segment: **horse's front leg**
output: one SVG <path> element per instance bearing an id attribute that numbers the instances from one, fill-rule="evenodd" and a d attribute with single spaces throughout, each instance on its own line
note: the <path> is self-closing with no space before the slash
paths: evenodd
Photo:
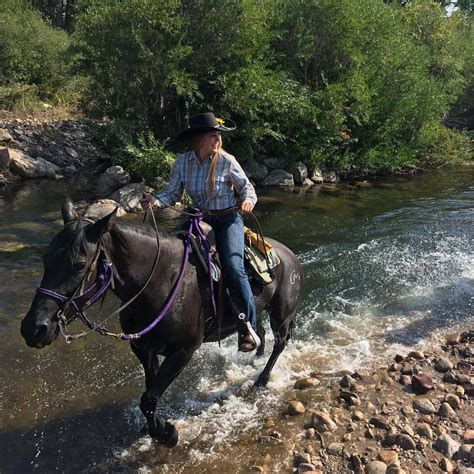
<path id="1" fill-rule="evenodd" d="M 167 388 L 186 366 L 194 353 L 194 348 L 192 349 L 181 349 L 167 356 L 155 376 L 150 388 L 148 387 L 141 397 L 140 408 L 147 421 L 149 435 L 168 447 L 172 447 L 176 445 L 178 441 L 178 433 L 174 425 L 164 420 L 156 411 L 157 402 Z"/>

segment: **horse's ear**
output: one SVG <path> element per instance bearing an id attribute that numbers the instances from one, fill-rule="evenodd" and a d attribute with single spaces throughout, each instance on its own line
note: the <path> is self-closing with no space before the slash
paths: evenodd
<path id="1" fill-rule="evenodd" d="M 118 208 L 117 206 L 111 213 L 103 217 L 89 227 L 86 231 L 86 235 L 88 240 L 92 242 L 97 242 L 103 234 L 109 232 L 112 228 L 117 216 Z"/>
<path id="2" fill-rule="evenodd" d="M 67 198 L 64 202 L 61 208 L 61 213 L 63 218 L 64 224 L 65 225 L 69 222 L 73 220 L 78 218 L 78 216 L 74 208 L 73 203 L 71 199 Z"/>

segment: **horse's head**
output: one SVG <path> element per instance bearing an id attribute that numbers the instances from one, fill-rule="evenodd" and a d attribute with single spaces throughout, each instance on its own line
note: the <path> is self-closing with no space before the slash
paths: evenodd
<path id="1" fill-rule="evenodd" d="M 52 343 L 59 331 L 58 316 L 64 305 L 62 301 L 47 294 L 48 291 L 70 299 L 82 284 L 97 254 L 101 240 L 101 236 L 110 230 L 115 217 L 115 211 L 95 222 L 85 219 L 80 219 L 74 209 L 71 201 L 67 200 L 62 207 L 64 226 L 53 239 L 43 257 L 44 267 L 44 272 L 40 287 L 47 292 L 36 292 L 31 306 L 21 325 L 21 333 L 29 347 L 41 348 Z"/>

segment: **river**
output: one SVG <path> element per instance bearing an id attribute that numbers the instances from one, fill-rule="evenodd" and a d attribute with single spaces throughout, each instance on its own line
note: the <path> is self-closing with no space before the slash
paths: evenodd
<path id="1" fill-rule="evenodd" d="M 408 178 L 382 179 L 356 185 L 329 185 L 291 192 L 260 190 L 256 214 L 266 233 L 290 246 L 303 264 L 306 282 L 292 341 L 278 361 L 266 391 L 257 395 L 246 395 L 246 390 L 266 362 L 237 352 L 236 338 L 202 347 L 165 395 L 161 407 L 175 422 L 180 432 L 180 444 L 172 451 L 154 444 L 139 432 L 143 421 L 137 406 L 144 382 L 142 370 L 126 344 L 94 335 L 67 346 L 62 339 L 40 351 L 26 347 L 19 332 L 19 327 L 42 276 L 42 253 L 61 223 L 59 208 L 66 194 L 79 201 L 91 195 L 91 183 L 83 178 L 73 182 L 32 181 L 0 190 L 0 332 L 1 336 L 0 399 L 1 406 L 0 469 L 2 473 L 25 472 L 133 471 L 138 472 L 214 472 L 215 463 L 225 461 L 228 466 L 248 465 L 252 434 L 269 414 L 275 414 L 293 380 L 314 371 L 329 374 L 388 361 L 395 353 L 432 343 L 444 334 L 472 326 L 474 297 L 474 172 L 473 168 L 426 173 Z M 243 448 L 232 451 L 234 459 L 225 456 L 228 447 L 237 445 Z M 106 308 L 117 307 L 113 296 L 106 302 Z"/>

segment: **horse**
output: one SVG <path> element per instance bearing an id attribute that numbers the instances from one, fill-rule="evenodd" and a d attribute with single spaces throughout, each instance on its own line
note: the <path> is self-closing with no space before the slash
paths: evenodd
<path id="1" fill-rule="evenodd" d="M 66 200 L 61 209 L 64 225 L 52 240 L 43 257 L 44 269 L 41 285 L 33 299 L 31 306 L 21 323 L 21 333 L 28 346 L 40 349 L 52 343 L 62 330 L 61 319 L 65 312 L 71 321 L 79 311 L 78 306 L 69 304 L 91 279 L 96 278 L 98 254 L 114 268 L 111 289 L 122 302 L 133 301 L 120 312 L 120 326 L 125 333 L 135 334 L 154 321 L 155 315 L 166 303 L 179 275 L 185 253 L 183 241 L 176 236 L 144 224 L 131 223 L 117 218 L 115 211 L 97 220 L 92 220 L 78 216 L 71 200 Z M 211 303 L 208 275 L 193 251 L 182 275 L 182 283 L 169 312 L 159 323 L 143 336 L 129 340 L 131 349 L 143 366 L 145 377 L 145 390 L 140 399 L 140 408 L 145 418 L 148 435 L 171 448 L 179 442 L 176 427 L 157 413 L 157 402 L 167 388 L 186 366 L 194 353 L 203 342 L 215 342 L 236 332 L 236 319 L 232 313 L 231 302 L 223 303 L 222 322 L 217 329 Z M 268 239 L 279 257 L 281 263 L 275 267 L 273 281 L 265 286 L 252 283 L 258 313 L 266 309 L 270 316 L 270 324 L 274 337 L 274 347 L 266 365 L 254 384 L 254 388 L 264 388 L 267 384 L 272 368 L 288 342 L 303 288 L 303 271 L 298 259 L 290 249 L 273 239 Z M 256 331 L 262 342 L 256 356 L 263 356 L 265 331 L 260 320 Z M 158 355 L 165 357 L 160 366 Z"/>

